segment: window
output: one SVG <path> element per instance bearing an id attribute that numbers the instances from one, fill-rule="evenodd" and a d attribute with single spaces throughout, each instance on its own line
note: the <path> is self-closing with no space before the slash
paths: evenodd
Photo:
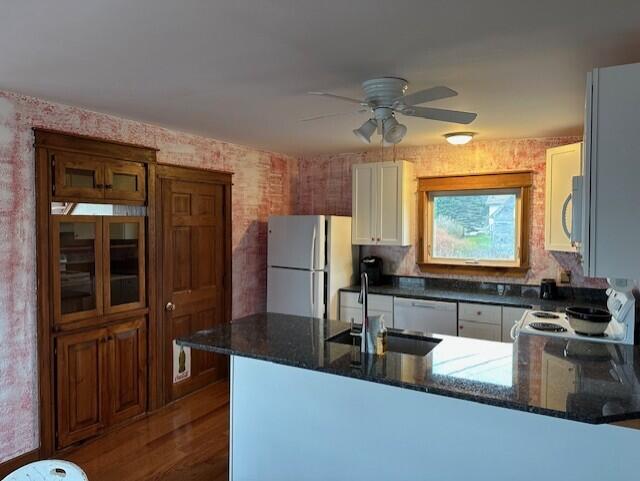
<path id="1" fill-rule="evenodd" d="M 527 252 L 525 241 L 527 237 L 528 221 L 527 217 L 531 182 L 531 173 L 513 173 L 427 178 L 419 178 L 421 248 L 422 252 L 419 263 L 428 265 L 505 268 L 526 268 Z"/>

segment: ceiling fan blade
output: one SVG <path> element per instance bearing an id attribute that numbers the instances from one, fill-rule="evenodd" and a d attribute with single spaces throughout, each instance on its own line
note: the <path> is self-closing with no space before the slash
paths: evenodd
<path id="1" fill-rule="evenodd" d="M 457 92 L 445 86 L 439 86 L 428 89 L 422 90 L 394 99 L 393 105 L 402 105 L 411 106 L 446 98 L 457 96 Z"/>
<path id="2" fill-rule="evenodd" d="M 366 101 L 338 95 L 333 94 L 325 92 L 318 92 L 315 91 L 307 93 L 311 95 L 323 96 L 332 98 L 345 101 L 352 103 L 358 104 L 364 106 L 368 106 L 368 103 Z"/>
<path id="3" fill-rule="evenodd" d="M 462 124 L 468 124 L 474 121 L 477 117 L 477 113 L 459 111 L 444 109 L 421 107 L 405 107 L 407 108 L 397 110 L 401 113 L 405 115 L 441 121 Z"/>
<path id="4" fill-rule="evenodd" d="M 362 113 L 368 112 L 370 110 L 368 109 L 361 109 L 356 111 L 350 112 L 344 112 L 334 113 L 316 116 L 302 119 L 299 120 L 303 122 L 311 121 L 340 116 L 357 114 Z"/>

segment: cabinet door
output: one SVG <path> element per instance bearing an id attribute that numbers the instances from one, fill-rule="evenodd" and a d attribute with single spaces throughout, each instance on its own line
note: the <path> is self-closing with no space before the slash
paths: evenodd
<path id="1" fill-rule="evenodd" d="M 124 162 L 110 161 L 105 164 L 105 180 L 104 185 L 105 191 L 104 195 L 105 199 L 116 201 L 121 200 L 144 202 L 146 196 L 145 169 L 143 164 L 131 162 Z"/>
<path id="2" fill-rule="evenodd" d="M 383 245 L 402 245 L 402 217 L 403 201 L 402 196 L 403 192 L 402 185 L 403 180 L 402 169 L 403 162 L 382 162 L 377 164 L 378 168 L 377 190 L 379 198 L 376 223 L 377 227 L 376 238 L 377 243 Z"/>
<path id="3" fill-rule="evenodd" d="M 500 325 L 475 322 L 469 321 L 459 320 L 458 325 L 458 336 L 463 337 L 493 341 L 501 341 L 501 329 Z"/>
<path id="4" fill-rule="evenodd" d="M 107 314 L 145 307 L 145 256 L 144 252 L 145 236 L 144 217 L 128 217 L 112 216 L 103 218 L 103 263 L 105 276 L 104 281 L 104 311 Z"/>
<path id="5" fill-rule="evenodd" d="M 56 428 L 57 448 L 63 448 L 71 444 L 98 434 L 104 428 L 106 421 L 104 415 L 104 395 L 106 391 L 106 330 L 100 329 L 78 334 L 60 336 L 56 340 L 56 373 L 57 423 Z"/>
<path id="6" fill-rule="evenodd" d="M 52 230 L 52 263 L 54 318 L 55 324 L 61 325 L 94 318 L 102 314 L 103 305 L 102 274 L 102 221 L 100 217 L 92 216 L 65 216 L 51 216 Z"/>
<path id="7" fill-rule="evenodd" d="M 104 198 L 104 178 L 103 160 L 84 154 L 65 152 L 59 152 L 55 151 L 50 154 L 50 158 L 52 163 L 54 180 L 53 185 L 53 197 L 58 198 L 62 197 L 67 198 L 89 200 L 100 200 Z"/>
<path id="8" fill-rule="evenodd" d="M 369 245 L 377 243 L 376 239 L 377 225 L 376 226 L 378 194 L 377 192 L 378 186 L 377 177 L 378 169 L 377 164 L 372 163 L 353 164 L 352 173 L 352 243 L 358 245 Z"/>
<path id="9" fill-rule="evenodd" d="M 548 149 L 546 158 L 545 203 L 545 250 L 576 252 L 572 244 L 570 238 L 572 221 L 571 217 L 572 209 L 572 178 L 581 174 L 582 142 Z"/>
<path id="10" fill-rule="evenodd" d="M 342 322 L 353 323 L 362 323 L 362 312 L 361 308 L 341 306 L 340 311 L 340 319 Z"/>
<path id="11" fill-rule="evenodd" d="M 145 412 L 146 404 L 146 318 L 141 318 L 121 323 L 108 329 L 108 335 L 109 411 L 109 424 L 113 425 Z"/>

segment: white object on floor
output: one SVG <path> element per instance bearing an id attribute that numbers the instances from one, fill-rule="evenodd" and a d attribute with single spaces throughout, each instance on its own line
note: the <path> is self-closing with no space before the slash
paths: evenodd
<path id="1" fill-rule="evenodd" d="M 59 460 L 44 460 L 31 463 L 22 467 L 5 477 L 2 481 L 88 481 L 88 478 L 81 468 L 71 462 Z"/>

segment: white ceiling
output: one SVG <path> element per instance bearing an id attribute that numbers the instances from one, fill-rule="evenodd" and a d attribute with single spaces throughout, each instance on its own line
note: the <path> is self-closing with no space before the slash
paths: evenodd
<path id="1" fill-rule="evenodd" d="M 320 114 L 353 110 L 351 104 L 304 95 L 309 90 L 325 90 L 361 98 L 359 83 L 370 77 L 384 75 L 402 76 L 410 81 L 410 90 L 443 84 L 461 92 L 457 98 L 438 101 L 429 105 L 477 111 L 480 117 L 470 126 L 483 138 L 495 138 L 573 134 L 581 132 L 585 74 L 592 67 L 640 61 L 640 2 L 636 0 L 385 0 L 104 0 L 5 1 L 0 16 L 0 89 L 6 89 L 264 149 L 295 154 L 361 150 L 365 147 L 350 132 L 367 118 L 363 113 L 305 123 L 298 119 Z M 455 125 L 404 117 L 410 130 L 402 145 L 441 142 L 445 132 L 461 129 Z"/>

